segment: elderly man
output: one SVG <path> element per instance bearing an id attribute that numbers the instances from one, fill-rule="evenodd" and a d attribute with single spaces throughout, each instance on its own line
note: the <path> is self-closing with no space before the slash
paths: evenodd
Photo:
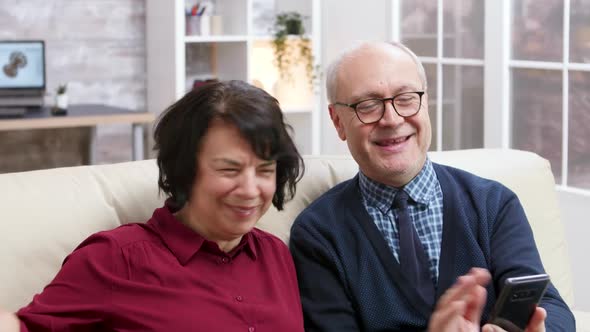
<path id="1" fill-rule="evenodd" d="M 379 43 L 364 43 L 343 53 L 327 70 L 327 84 L 330 115 L 339 137 L 345 141 L 360 170 L 357 176 L 331 189 L 301 213 L 293 225 L 290 246 L 298 274 L 307 331 L 478 331 L 486 322 L 505 278 L 545 273 L 531 230 L 521 205 L 514 193 L 500 184 L 463 171 L 431 162 L 427 155 L 432 136 L 428 110 L 427 84 L 424 68 L 414 53 L 401 44 Z M 526 331 L 575 331 L 574 316 L 551 284 L 530 321 Z M 503 331 L 498 327 L 487 323 L 483 331 Z"/>

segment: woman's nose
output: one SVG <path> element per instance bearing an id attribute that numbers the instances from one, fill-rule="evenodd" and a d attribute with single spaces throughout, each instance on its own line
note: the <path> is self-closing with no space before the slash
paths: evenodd
<path id="1" fill-rule="evenodd" d="M 258 195 L 259 193 L 258 183 L 256 173 L 255 171 L 246 171 L 241 177 L 239 185 L 240 193 L 248 197 L 253 197 Z"/>

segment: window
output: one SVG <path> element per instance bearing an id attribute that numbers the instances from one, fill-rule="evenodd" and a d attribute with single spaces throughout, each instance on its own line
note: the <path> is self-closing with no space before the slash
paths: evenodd
<path id="1" fill-rule="evenodd" d="M 509 63 L 511 75 L 511 97 L 512 133 L 511 147 L 533 151 L 549 160 L 557 183 L 567 187 L 574 187 L 590 189 L 590 136 L 586 128 L 590 127 L 590 0 L 511 0 L 511 46 L 512 52 Z"/>
<path id="2" fill-rule="evenodd" d="M 430 115 L 433 127 L 433 142 L 431 150 L 444 150 L 488 147 L 516 148 L 535 152 L 549 160 L 558 185 L 563 189 L 581 190 L 585 194 L 590 193 L 590 130 L 590 69 L 590 0 L 392 0 L 392 21 L 401 23 L 392 25 L 392 38 L 401 41 L 414 50 L 424 63 L 429 84 Z"/>
<path id="3" fill-rule="evenodd" d="M 407 0 L 400 3 L 400 28 L 399 39 L 413 50 L 421 59 L 424 64 L 428 80 L 429 108 L 433 131 L 433 139 L 431 150 L 445 150 L 475 148 L 483 147 L 483 113 L 484 109 L 483 68 L 483 38 L 484 28 L 483 3 L 478 0 L 427 0 L 413 1 Z"/>

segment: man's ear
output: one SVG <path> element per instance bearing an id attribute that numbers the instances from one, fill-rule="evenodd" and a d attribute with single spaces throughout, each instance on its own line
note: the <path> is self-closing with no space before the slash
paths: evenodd
<path id="1" fill-rule="evenodd" d="M 339 138 L 343 141 L 347 140 L 346 139 L 346 135 L 342 121 L 338 113 L 335 109 L 335 105 L 330 105 L 328 106 L 330 117 L 337 131 Z"/>

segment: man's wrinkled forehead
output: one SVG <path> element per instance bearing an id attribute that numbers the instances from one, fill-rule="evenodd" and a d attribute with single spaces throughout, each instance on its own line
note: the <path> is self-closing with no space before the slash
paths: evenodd
<path id="1" fill-rule="evenodd" d="M 338 92 L 339 97 L 355 97 L 363 94 L 366 89 L 367 80 L 375 84 L 396 82 L 395 86 L 392 92 L 397 92 L 403 90 L 420 90 L 422 89 L 417 67 L 411 56 L 402 50 L 394 46 L 385 44 L 378 44 L 376 45 L 368 45 L 358 49 L 348 54 L 342 61 L 337 72 Z M 396 67 L 404 69 L 395 71 L 398 75 L 391 73 L 386 82 L 377 82 L 378 78 L 383 76 L 383 71 L 390 71 Z"/>

